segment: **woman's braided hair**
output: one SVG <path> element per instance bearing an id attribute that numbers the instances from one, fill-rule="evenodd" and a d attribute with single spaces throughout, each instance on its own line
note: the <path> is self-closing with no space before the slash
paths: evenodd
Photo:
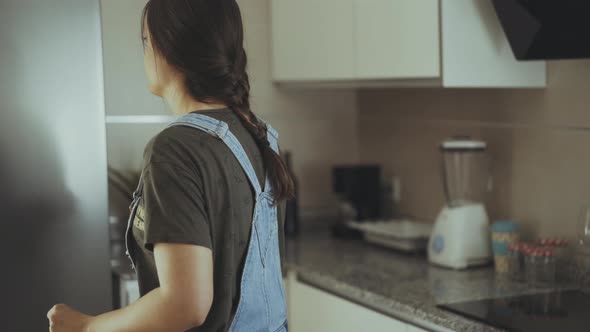
<path id="1" fill-rule="evenodd" d="M 261 151 L 273 190 L 275 203 L 291 198 L 294 194 L 294 184 L 289 172 L 281 157 L 270 146 L 267 139 L 268 131 L 265 124 L 259 120 L 250 107 L 250 85 L 247 70 L 247 57 L 243 44 L 243 26 L 240 10 L 235 0 L 149 0 L 144 9 L 142 20 L 142 31 L 147 28 L 155 51 L 184 76 L 186 88 L 193 98 L 202 102 L 223 103 L 237 115 L 242 123 L 254 138 Z"/>

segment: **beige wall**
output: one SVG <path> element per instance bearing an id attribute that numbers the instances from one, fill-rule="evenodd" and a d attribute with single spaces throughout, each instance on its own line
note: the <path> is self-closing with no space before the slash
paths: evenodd
<path id="1" fill-rule="evenodd" d="M 241 7 L 244 20 L 246 37 L 246 47 L 249 58 L 249 70 L 252 86 L 252 105 L 256 113 L 280 131 L 282 149 L 292 151 L 295 164 L 295 170 L 301 183 L 301 198 L 303 207 L 309 210 L 333 206 L 334 200 L 331 190 L 330 170 L 334 164 L 353 163 L 359 161 L 357 105 L 356 94 L 353 90 L 305 90 L 281 87 L 277 88 L 271 81 L 271 61 L 270 0 L 237 0 Z"/>
<path id="2" fill-rule="evenodd" d="M 296 170 L 300 180 L 302 206 L 310 210 L 332 206 L 334 203 L 330 188 L 330 169 L 334 163 L 353 163 L 359 160 L 356 93 L 351 90 L 336 90 L 302 91 L 275 87 L 271 81 L 270 6 L 269 0 L 239 0 L 244 19 L 246 38 L 246 46 L 249 58 L 249 71 L 252 83 L 252 103 L 254 111 L 280 131 L 282 149 L 292 151 Z M 148 94 L 146 86 L 139 33 L 140 11 L 146 0 L 101 0 L 103 12 L 103 28 L 107 115 L 142 115 L 167 114 L 166 105 L 160 100 Z M 109 124 L 107 128 L 109 164 L 119 168 L 139 168 L 144 147 L 149 139 L 162 128 L 165 124 Z"/>
<path id="3" fill-rule="evenodd" d="M 491 218 L 513 218 L 525 224 L 527 231 L 541 235 L 557 235 L 570 236 L 574 234 L 579 211 L 582 205 L 590 200 L 590 61 L 562 61 L 549 63 L 549 83 L 545 90 L 402 89 L 364 90 L 359 93 L 359 117 L 361 161 L 382 163 L 386 174 L 400 175 L 402 182 L 402 201 L 400 205 L 402 213 L 433 221 L 444 201 L 440 176 L 438 144 L 444 139 L 456 134 L 467 134 L 488 141 L 493 162 L 495 188 L 488 201 Z"/>

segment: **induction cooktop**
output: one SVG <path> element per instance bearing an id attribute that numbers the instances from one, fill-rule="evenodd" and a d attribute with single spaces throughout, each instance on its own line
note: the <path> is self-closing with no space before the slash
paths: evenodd
<path id="1" fill-rule="evenodd" d="M 440 308 L 451 311 L 460 315 L 481 321 L 492 326 L 514 332 L 553 332 L 558 331 L 567 332 L 590 332 L 590 295 L 576 290 L 569 290 L 495 299 L 491 299 L 449 304 L 439 305 Z"/>

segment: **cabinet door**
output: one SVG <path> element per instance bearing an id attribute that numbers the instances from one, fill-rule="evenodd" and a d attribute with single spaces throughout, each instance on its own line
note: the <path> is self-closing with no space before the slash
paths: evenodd
<path id="1" fill-rule="evenodd" d="M 358 79 L 392 79 L 415 78 L 436 78 L 440 76 L 439 0 L 354 0 L 355 9 L 356 73 Z"/>
<path id="2" fill-rule="evenodd" d="M 312 287 L 293 281 L 290 285 L 290 304 L 291 320 L 289 324 L 290 331 L 297 332 L 323 332 L 327 331 L 350 332 L 378 331 L 399 332 L 406 332 L 406 324 L 371 310 Z"/>
<path id="3" fill-rule="evenodd" d="M 354 78 L 354 37 L 353 0 L 271 0 L 273 72 L 273 80 L 278 81 L 316 81 L 349 80 Z"/>
<path id="4" fill-rule="evenodd" d="M 427 331 L 415 326 L 411 325 L 407 325 L 407 332 L 427 332 Z"/>
<path id="5" fill-rule="evenodd" d="M 102 39 L 103 43 L 105 101 L 106 115 L 169 115 L 168 109 L 161 99 L 151 94 L 148 88 L 143 61 L 143 50 L 139 30 L 139 23 L 141 19 L 141 11 L 148 0 L 101 0 Z"/>

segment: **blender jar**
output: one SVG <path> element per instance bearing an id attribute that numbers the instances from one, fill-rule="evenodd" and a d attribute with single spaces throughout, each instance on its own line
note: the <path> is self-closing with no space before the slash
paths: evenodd
<path id="1" fill-rule="evenodd" d="M 444 187 L 448 206 L 453 207 L 476 203 L 482 203 L 488 190 L 490 182 L 490 173 L 489 158 L 486 151 L 487 145 L 485 142 L 459 137 L 444 142 L 441 146 L 443 165 L 442 170 Z"/>

